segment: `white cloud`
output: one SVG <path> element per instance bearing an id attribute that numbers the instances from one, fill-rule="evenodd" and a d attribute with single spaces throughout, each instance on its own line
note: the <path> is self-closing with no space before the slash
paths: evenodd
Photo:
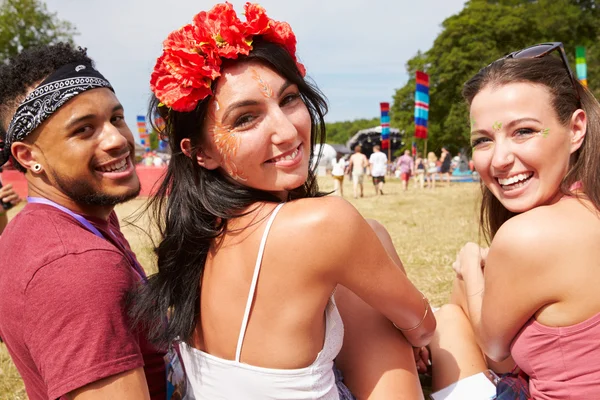
<path id="1" fill-rule="evenodd" d="M 330 103 L 329 121 L 376 117 L 379 112 L 379 101 L 391 101 L 394 91 L 406 82 L 405 63 L 419 51 L 429 49 L 440 30 L 440 25 L 444 19 L 460 11 L 466 0 L 266 0 L 260 2 L 272 19 L 289 21 L 298 39 L 298 56 L 306 66 L 309 74 L 323 90 Z M 216 2 L 201 0 L 46 0 L 49 10 L 57 13 L 59 17 L 75 24 L 80 34 L 75 38 L 78 44 L 88 48 L 88 53 L 95 61 L 100 71 L 110 80 L 126 110 L 128 124 L 135 131 L 135 115 L 145 113 L 150 92 L 148 88 L 149 77 L 156 59 L 160 55 L 162 42 L 171 31 L 190 22 L 197 12 L 211 8 Z M 244 1 L 231 1 L 238 13 L 242 11 Z"/>

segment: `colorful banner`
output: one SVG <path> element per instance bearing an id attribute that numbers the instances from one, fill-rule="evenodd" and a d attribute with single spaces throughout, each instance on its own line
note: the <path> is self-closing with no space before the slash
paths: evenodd
<path id="1" fill-rule="evenodd" d="M 154 124 L 159 133 L 163 131 L 166 125 L 165 121 L 164 119 L 160 117 L 156 117 L 154 121 Z"/>
<path id="2" fill-rule="evenodd" d="M 138 132 L 140 139 L 140 144 L 145 147 L 145 151 L 148 152 L 151 150 L 150 146 L 150 142 L 149 135 L 146 123 L 146 117 L 142 115 L 138 115 L 137 118 L 137 124 Z"/>
<path id="3" fill-rule="evenodd" d="M 390 145 L 389 135 L 390 129 L 389 102 L 380 102 L 381 116 L 381 150 L 388 149 Z"/>
<path id="4" fill-rule="evenodd" d="M 577 77 L 583 86 L 587 87 L 587 68 L 585 54 L 585 46 L 576 46 L 576 69 Z"/>
<path id="5" fill-rule="evenodd" d="M 428 123 L 429 101 L 429 76 L 425 73 L 417 70 L 416 75 L 415 107 L 414 122 L 415 120 L 415 138 L 427 139 L 428 135 Z"/>

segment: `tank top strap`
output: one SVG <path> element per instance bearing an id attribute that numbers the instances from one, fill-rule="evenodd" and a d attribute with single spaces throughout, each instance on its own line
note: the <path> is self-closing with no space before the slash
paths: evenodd
<path id="1" fill-rule="evenodd" d="M 277 214 L 284 204 L 284 202 L 276 206 L 268 220 L 261 240 L 255 266 L 247 302 L 238 339 L 236 350 L 235 361 L 240 362 L 242 346 L 247 327 L 250 312 L 254 297 L 264 251 L 268 235 L 273 222 Z"/>

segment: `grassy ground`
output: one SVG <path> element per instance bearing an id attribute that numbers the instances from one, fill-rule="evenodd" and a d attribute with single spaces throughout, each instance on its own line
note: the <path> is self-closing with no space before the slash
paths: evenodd
<path id="1" fill-rule="evenodd" d="M 439 306 L 445 302 L 450 291 L 453 275 L 451 266 L 457 252 L 465 242 L 478 240 L 477 217 L 477 204 L 479 185 L 474 183 L 438 184 L 435 190 L 420 190 L 412 187 L 406 192 L 402 192 L 399 180 L 392 180 L 385 184 L 383 196 L 375 197 L 372 185 L 365 179 L 365 198 L 353 199 L 351 183 L 346 179 L 344 183 L 344 195 L 365 217 L 377 219 L 387 227 L 410 278 L 415 284 L 430 300 L 431 304 Z M 0 400 L 18 400 L 27 398 L 21 379 L 12 362 L 4 345 L 0 345 Z M 123 230 L 138 258 L 150 273 L 154 271 L 151 247 L 147 234 L 140 229 L 124 224 Z M 120 218 L 127 217 L 144 204 L 144 200 L 136 200 L 116 207 Z M 333 190 L 333 180 L 327 177 L 322 179 L 321 186 L 323 190 Z M 148 221 L 145 217 L 135 224 L 147 230 Z M 9 217 L 15 214 L 23 205 L 9 212 Z"/>

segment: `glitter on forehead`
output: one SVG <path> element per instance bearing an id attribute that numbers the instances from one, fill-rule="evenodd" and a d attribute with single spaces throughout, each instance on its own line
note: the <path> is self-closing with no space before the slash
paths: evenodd
<path id="1" fill-rule="evenodd" d="M 493 124 L 492 128 L 494 131 L 498 131 L 502 129 L 502 122 L 497 121 Z"/>
<path id="2" fill-rule="evenodd" d="M 257 70 L 253 68 L 251 68 L 252 76 L 254 80 L 258 83 L 259 87 L 260 90 L 264 97 L 268 98 L 272 98 L 273 96 L 273 91 L 270 85 L 262 79 Z"/>

